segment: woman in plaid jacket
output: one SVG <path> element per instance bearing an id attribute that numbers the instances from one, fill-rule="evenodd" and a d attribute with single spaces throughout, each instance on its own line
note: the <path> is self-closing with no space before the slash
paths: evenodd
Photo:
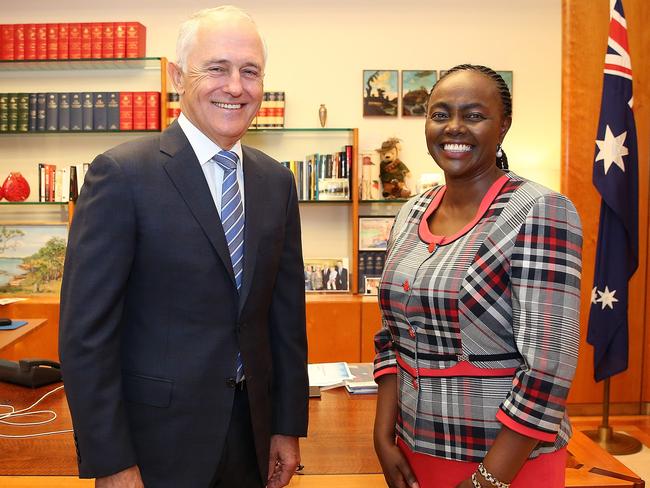
<path id="1" fill-rule="evenodd" d="M 564 488 L 566 446 L 572 430 L 564 407 L 576 365 L 579 336 L 579 311 L 582 237 L 579 218 L 573 204 L 564 196 L 510 173 L 501 144 L 511 124 L 511 98 L 507 85 L 497 73 L 483 66 L 461 65 L 449 70 L 431 90 L 425 131 L 429 152 L 444 172 L 446 183 L 411 199 L 398 214 L 391 234 L 379 295 L 384 325 L 376 336 L 375 377 L 379 385 L 374 437 L 376 450 L 389 487 L 475 488 L 489 487 Z"/>

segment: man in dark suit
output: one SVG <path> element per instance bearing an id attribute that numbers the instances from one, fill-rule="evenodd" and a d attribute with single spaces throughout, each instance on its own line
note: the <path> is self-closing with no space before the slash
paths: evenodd
<path id="1" fill-rule="evenodd" d="M 297 197 L 292 174 L 267 155 L 239 143 L 261 104 L 266 51 L 252 18 L 231 6 L 198 12 L 181 26 L 177 48 L 178 62 L 169 64 L 170 77 L 181 97 L 182 116 L 161 134 L 118 146 L 97 157 L 89 168 L 70 231 L 61 296 L 60 353 L 67 396 L 73 420 L 80 476 L 97 478 L 97 487 L 188 488 L 286 486 L 299 463 L 298 437 L 307 433 L 308 394 L 303 267 Z"/>
<path id="2" fill-rule="evenodd" d="M 349 290 L 348 279 L 348 270 L 343 267 L 343 261 L 337 261 L 336 269 L 337 273 L 336 280 L 336 290 Z"/>

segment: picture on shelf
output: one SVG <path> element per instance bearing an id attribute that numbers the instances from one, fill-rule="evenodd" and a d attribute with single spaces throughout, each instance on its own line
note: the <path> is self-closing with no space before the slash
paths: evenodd
<path id="1" fill-rule="evenodd" d="M 433 70 L 402 70 L 402 116 L 425 116 L 428 98 L 430 91 L 437 79 L 437 72 Z"/>
<path id="2" fill-rule="evenodd" d="M 49 294 L 58 295 L 60 290 L 67 239 L 67 224 L 28 225 L 24 224 L 0 224 L 0 293 L 23 294 Z"/>
<path id="3" fill-rule="evenodd" d="M 359 217 L 359 251 L 379 251 L 386 250 L 390 233 L 395 216 L 384 216 L 380 217 Z"/>
<path id="4" fill-rule="evenodd" d="M 398 70 L 363 70 L 363 116 L 397 116 L 398 102 Z"/>
<path id="5" fill-rule="evenodd" d="M 320 178 L 318 181 L 318 200 L 350 200 L 349 182 L 348 178 Z"/>
<path id="6" fill-rule="evenodd" d="M 364 294 L 372 296 L 377 296 L 381 277 L 366 277 L 365 279 Z"/>
<path id="7" fill-rule="evenodd" d="M 304 266 L 305 291 L 312 292 L 342 292 L 349 291 L 349 267 L 347 258 L 305 258 Z"/>

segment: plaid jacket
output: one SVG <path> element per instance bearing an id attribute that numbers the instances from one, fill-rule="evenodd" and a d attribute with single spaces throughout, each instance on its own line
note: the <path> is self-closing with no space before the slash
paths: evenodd
<path id="1" fill-rule="evenodd" d="M 516 431 L 540 441 L 530 458 L 565 447 L 572 432 L 564 407 L 576 366 L 579 337 L 579 311 L 582 237 L 579 218 L 573 204 L 565 197 L 509 172 L 494 183 L 486 195 L 474 220 L 454 236 L 433 236 L 426 221 L 442 199 L 446 187 L 436 187 L 410 200 L 399 212 L 392 230 L 379 295 L 383 324 L 376 336 L 375 378 L 388 373 L 398 373 L 399 401 L 397 432 L 412 450 L 449 459 L 478 462 L 483 459 L 503 424 Z"/>

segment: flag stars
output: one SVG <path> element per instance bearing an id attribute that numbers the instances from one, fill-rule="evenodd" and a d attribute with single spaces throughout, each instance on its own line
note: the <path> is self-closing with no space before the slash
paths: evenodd
<path id="1" fill-rule="evenodd" d="M 619 167 L 625 173 L 625 167 L 623 157 L 624 156 L 628 155 L 628 150 L 624 143 L 627 135 L 627 131 L 624 131 L 616 137 L 611 130 L 609 125 L 606 125 L 605 136 L 603 140 L 595 140 L 599 151 L 595 159 L 595 162 L 602 160 L 604 165 L 604 172 L 606 175 L 613 164 Z"/>
<path id="2" fill-rule="evenodd" d="M 601 303 L 601 309 L 603 310 L 607 307 L 614 309 L 614 303 L 619 301 L 615 296 L 616 290 L 609 291 L 609 289 L 606 285 L 604 291 L 597 290 L 596 286 L 592 289 L 591 298 L 591 304 Z M 596 292 L 600 296 L 596 299 Z"/>

